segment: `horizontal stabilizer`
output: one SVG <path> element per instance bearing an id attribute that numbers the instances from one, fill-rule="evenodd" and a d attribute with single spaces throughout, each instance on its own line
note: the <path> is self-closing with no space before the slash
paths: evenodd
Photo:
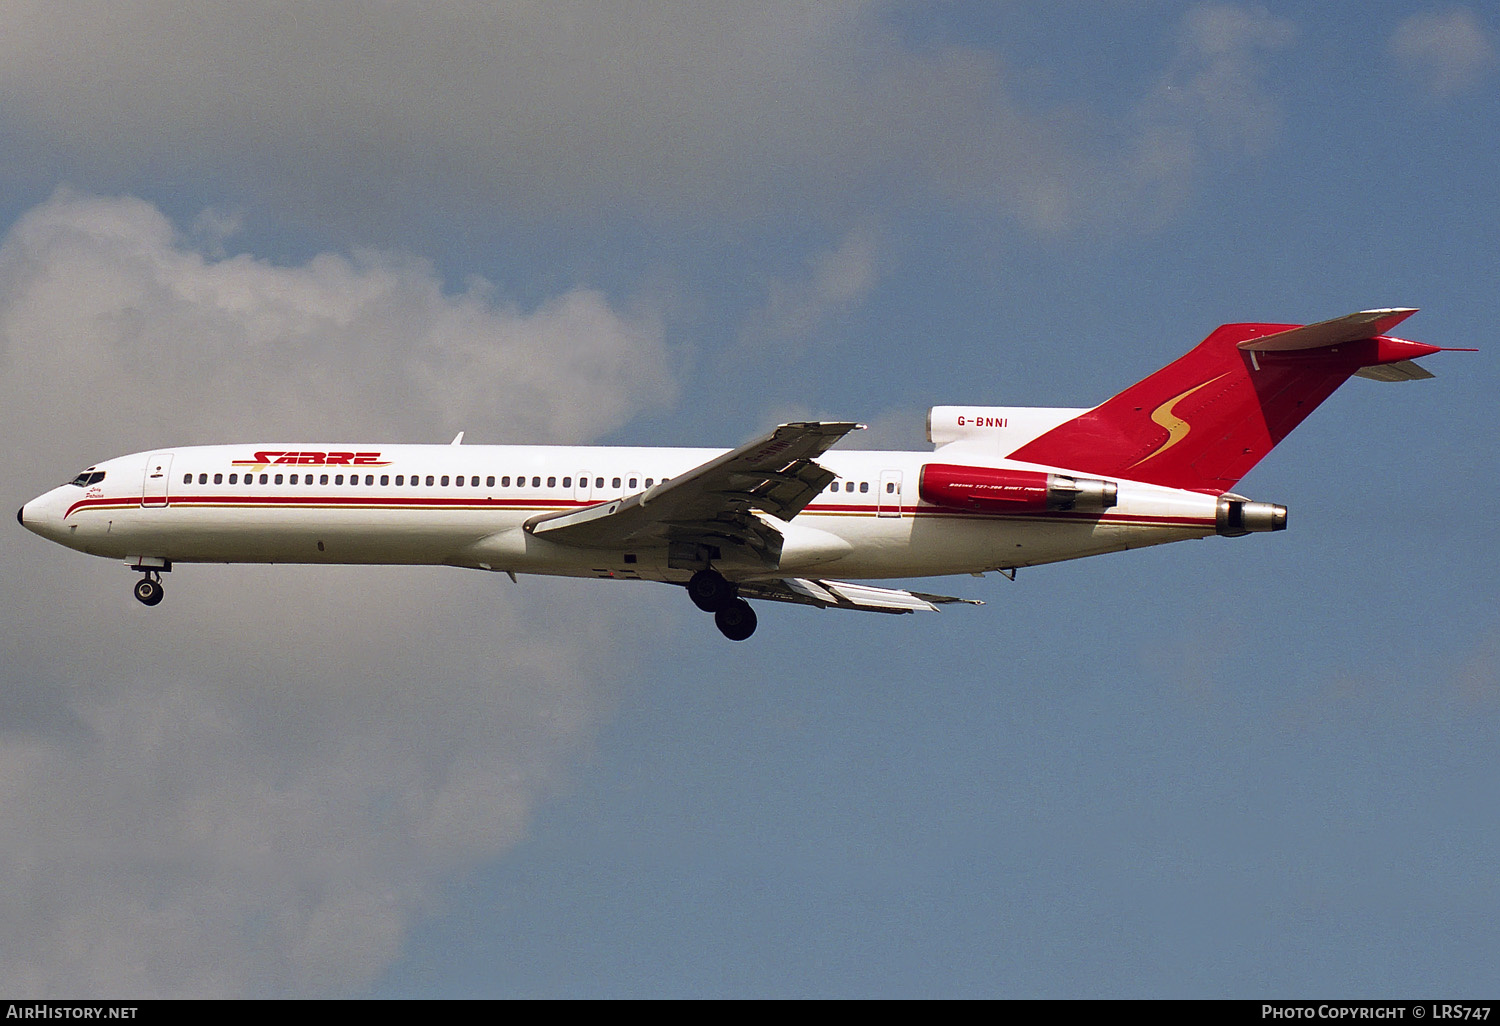
<path id="1" fill-rule="evenodd" d="M 1392 308 L 1358 312 L 1318 323 L 1297 327 L 1239 343 L 1238 349 L 1256 352 L 1274 352 L 1320 348 L 1371 339 L 1386 334 L 1390 329 L 1418 311 L 1413 308 Z"/>
<path id="2" fill-rule="evenodd" d="M 811 605 L 821 608 L 842 608 L 898 614 L 920 611 L 936 611 L 939 604 L 959 603 L 983 605 L 979 600 L 877 587 L 836 581 L 788 578 L 779 580 L 742 582 L 737 586 L 740 597 Z"/>
<path id="3" fill-rule="evenodd" d="M 1389 382 L 1431 379 L 1436 376 L 1411 360 L 1404 360 L 1394 363 L 1364 367 L 1355 372 L 1355 376 L 1372 380 Z"/>

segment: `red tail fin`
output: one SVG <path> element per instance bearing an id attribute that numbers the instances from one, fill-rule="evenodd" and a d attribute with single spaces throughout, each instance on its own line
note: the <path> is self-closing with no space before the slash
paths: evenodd
<path id="1" fill-rule="evenodd" d="M 1215 494 L 1227 491 L 1349 377 L 1367 367 L 1403 364 L 1417 373 L 1366 375 L 1391 380 L 1428 375 L 1406 362 L 1440 348 L 1382 335 L 1416 310 L 1371 310 L 1308 326 L 1256 323 L 1224 324 L 1186 355 L 1097 407 L 1049 431 L 1009 455 L 1014 459 L 1106 477 L 1122 478 Z"/>

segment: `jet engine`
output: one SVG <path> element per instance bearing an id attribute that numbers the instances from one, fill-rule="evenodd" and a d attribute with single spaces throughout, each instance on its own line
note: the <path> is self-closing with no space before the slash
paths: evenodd
<path id="1" fill-rule="evenodd" d="M 945 464 L 928 464 L 923 467 L 919 481 L 919 494 L 923 500 L 945 508 L 991 512 L 1016 512 L 1060 510 L 1103 511 L 1118 504 L 1118 488 L 1114 482 L 1045 472 Z"/>
<path id="2" fill-rule="evenodd" d="M 1218 499 L 1216 514 L 1216 533 L 1221 536 L 1238 537 L 1254 532 L 1284 531 L 1287 525 L 1287 509 L 1284 505 L 1251 501 L 1232 494 L 1225 494 Z"/>

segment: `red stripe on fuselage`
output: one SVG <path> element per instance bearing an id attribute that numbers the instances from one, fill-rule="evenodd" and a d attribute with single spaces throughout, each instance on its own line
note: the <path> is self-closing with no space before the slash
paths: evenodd
<path id="1" fill-rule="evenodd" d="M 191 508 L 302 509 L 382 509 L 396 511 L 477 510 L 548 511 L 595 506 L 599 502 L 542 498 L 460 498 L 454 497 L 262 495 L 229 494 L 180 496 L 170 499 L 170 505 L 151 509 Z M 1015 513 L 957 511 L 935 506 L 901 506 L 898 516 L 887 515 L 883 520 L 910 517 L 988 521 L 1092 522 L 1123 525 L 1177 527 L 1213 527 L 1213 518 L 1071 511 L 1037 511 Z M 88 498 L 70 506 L 64 515 L 64 520 L 83 509 L 142 509 L 138 498 Z M 804 512 L 811 515 L 879 517 L 880 506 L 840 505 L 810 505 Z"/>

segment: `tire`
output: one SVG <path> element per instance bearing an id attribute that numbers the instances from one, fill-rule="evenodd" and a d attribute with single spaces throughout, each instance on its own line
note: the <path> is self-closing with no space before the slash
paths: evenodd
<path id="1" fill-rule="evenodd" d="M 708 612 L 716 613 L 736 600 L 736 588 L 715 570 L 705 569 L 694 574 L 687 584 L 687 588 L 690 598 L 699 609 Z"/>
<path id="2" fill-rule="evenodd" d="M 160 603 L 164 596 L 164 590 L 160 582 L 149 578 L 143 578 L 136 583 L 134 590 L 135 597 L 144 605 L 153 606 Z"/>
<path id="3" fill-rule="evenodd" d="M 742 641 L 748 639 L 756 630 L 758 619 L 752 607 L 742 599 L 735 599 L 720 609 L 715 614 L 715 624 L 725 637 L 733 641 Z"/>

